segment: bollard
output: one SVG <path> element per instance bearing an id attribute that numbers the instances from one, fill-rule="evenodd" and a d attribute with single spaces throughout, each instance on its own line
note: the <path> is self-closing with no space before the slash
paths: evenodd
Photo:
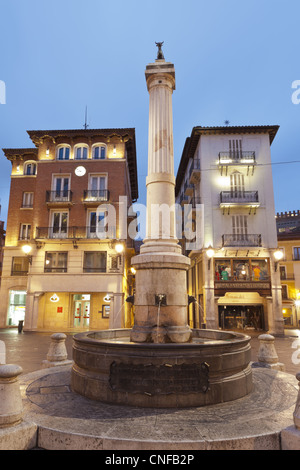
<path id="1" fill-rule="evenodd" d="M 278 362 L 278 356 L 274 345 L 275 339 L 273 335 L 267 334 L 263 334 L 257 337 L 260 342 L 258 354 L 258 362 L 253 363 L 251 367 L 264 367 L 284 371 L 285 367 L 284 364 Z"/>
<path id="2" fill-rule="evenodd" d="M 6 364 L 6 347 L 4 341 L 0 341 L 0 365 Z"/>
<path id="3" fill-rule="evenodd" d="M 296 373 L 296 378 L 298 381 L 298 393 L 295 408 L 293 415 L 294 427 L 293 425 L 283 429 L 280 436 L 281 444 L 281 450 L 300 450 L 300 373 Z"/>
<path id="4" fill-rule="evenodd" d="M 23 409 L 22 401 L 18 377 L 23 371 L 20 366 L 11 364 L 0 365 L 0 428 L 12 426 L 19 424 L 22 421 Z"/>
<path id="5" fill-rule="evenodd" d="M 47 360 L 42 361 L 43 367 L 55 367 L 57 366 L 70 364 L 74 361 L 69 361 L 67 358 L 67 352 L 65 344 L 66 336 L 64 333 L 56 333 L 51 336 L 51 341 L 49 349 L 47 356 Z"/>

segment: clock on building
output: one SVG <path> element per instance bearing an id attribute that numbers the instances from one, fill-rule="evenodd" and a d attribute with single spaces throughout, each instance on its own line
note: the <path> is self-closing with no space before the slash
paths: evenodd
<path id="1" fill-rule="evenodd" d="M 86 171 L 85 167 L 81 166 L 78 166 L 77 168 L 76 166 L 75 173 L 77 176 L 83 176 L 86 172 Z"/>

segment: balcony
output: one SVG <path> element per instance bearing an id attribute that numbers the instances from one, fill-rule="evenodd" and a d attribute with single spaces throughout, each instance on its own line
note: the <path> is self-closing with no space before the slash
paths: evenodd
<path id="1" fill-rule="evenodd" d="M 262 247 L 261 242 L 262 242 L 261 238 L 261 234 L 226 234 L 222 235 L 222 247 Z"/>
<path id="2" fill-rule="evenodd" d="M 79 227 L 75 227 L 36 227 L 36 233 L 35 240 L 40 240 L 56 239 L 64 240 L 95 239 L 116 239 L 116 228 L 114 227 L 105 228 L 99 227 L 97 231 L 96 226 L 87 226 Z"/>
<path id="3" fill-rule="evenodd" d="M 194 191 L 194 185 L 190 183 L 187 180 L 184 184 L 184 194 L 187 196 L 192 196 Z"/>
<path id="4" fill-rule="evenodd" d="M 254 210 L 260 206 L 258 194 L 258 191 L 236 191 L 222 191 L 220 194 L 220 208 L 229 210 L 233 207 L 244 208 L 249 208 L 249 213 L 253 208 Z"/>
<path id="5" fill-rule="evenodd" d="M 247 174 L 249 174 L 251 169 L 253 174 L 256 162 L 255 151 L 230 151 L 226 152 L 219 152 L 219 167 L 222 175 L 224 170 L 227 176 L 227 170 L 229 166 L 247 166 L 248 168 Z"/>
<path id="6" fill-rule="evenodd" d="M 52 206 L 59 207 L 57 206 L 64 207 L 68 206 L 72 204 L 72 191 L 66 190 L 61 190 L 51 191 L 47 190 L 46 193 L 46 202 L 48 206 Z"/>
<path id="7" fill-rule="evenodd" d="M 190 183 L 195 184 L 199 182 L 200 180 L 200 160 L 198 159 L 194 160 L 193 161 L 189 171 L 189 179 Z"/>
<path id="8" fill-rule="evenodd" d="M 109 201 L 110 195 L 109 190 L 105 189 L 101 189 L 103 190 L 84 190 L 83 198 L 83 202 L 90 205 L 97 204 L 102 203 L 100 202 L 105 202 Z"/>

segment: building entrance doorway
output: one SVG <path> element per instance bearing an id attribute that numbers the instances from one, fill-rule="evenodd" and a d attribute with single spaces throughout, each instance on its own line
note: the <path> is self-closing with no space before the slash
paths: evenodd
<path id="1" fill-rule="evenodd" d="M 264 322 L 264 311 L 262 305 L 248 305 L 244 306 L 238 305 L 219 305 L 218 309 L 219 315 L 219 326 L 223 329 L 241 329 L 241 330 L 249 328 L 256 330 L 264 330 L 265 327 Z"/>
<path id="2" fill-rule="evenodd" d="M 74 294 L 73 297 L 73 326 L 77 328 L 81 328 L 90 326 L 89 325 L 90 317 L 90 294 Z"/>

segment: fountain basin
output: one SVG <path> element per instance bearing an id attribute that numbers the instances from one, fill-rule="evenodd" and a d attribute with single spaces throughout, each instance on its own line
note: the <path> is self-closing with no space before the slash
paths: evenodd
<path id="1" fill-rule="evenodd" d="M 250 364 L 251 356 L 250 337 L 241 333 L 196 329 L 192 330 L 192 341 L 188 343 L 135 343 L 130 341 L 131 329 L 119 329 L 80 333 L 73 336 L 73 357 L 74 363 L 71 376 L 71 386 L 74 391 L 90 399 L 112 404 L 146 407 L 167 408 L 197 407 L 225 402 L 241 398 L 252 391 L 252 372 Z"/>

